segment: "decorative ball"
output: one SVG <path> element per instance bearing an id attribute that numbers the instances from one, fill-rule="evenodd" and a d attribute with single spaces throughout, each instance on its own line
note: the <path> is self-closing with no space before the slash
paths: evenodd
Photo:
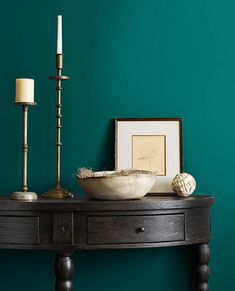
<path id="1" fill-rule="evenodd" d="M 172 187 L 173 191 L 177 193 L 179 196 L 184 197 L 190 196 L 194 191 L 196 187 L 196 182 L 193 176 L 187 173 L 180 173 L 179 175 L 178 173 L 172 181 Z"/>

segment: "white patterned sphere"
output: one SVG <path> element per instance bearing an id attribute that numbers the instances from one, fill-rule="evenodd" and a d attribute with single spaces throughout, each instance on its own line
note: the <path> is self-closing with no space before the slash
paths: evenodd
<path id="1" fill-rule="evenodd" d="M 193 176 L 187 173 L 180 173 L 179 175 L 178 173 L 172 181 L 172 187 L 173 191 L 177 193 L 179 196 L 184 197 L 190 196 L 194 191 L 196 188 L 196 182 Z"/>

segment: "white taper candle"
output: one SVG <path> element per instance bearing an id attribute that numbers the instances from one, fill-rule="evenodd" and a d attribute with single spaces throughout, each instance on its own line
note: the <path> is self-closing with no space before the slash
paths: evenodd
<path id="1" fill-rule="evenodd" d="M 60 15 L 58 15 L 58 19 L 57 34 L 57 54 L 62 54 L 62 16 Z"/>

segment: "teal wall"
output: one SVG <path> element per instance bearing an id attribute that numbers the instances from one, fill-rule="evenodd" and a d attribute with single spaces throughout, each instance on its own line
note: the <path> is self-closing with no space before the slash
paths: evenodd
<path id="1" fill-rule="evenodd" d="M 63 185 L 75 193 L 80 191 L 73 176 L 78 167 L 85 166 L 97 169 L 112 169 L 114 137 L 112 117 L 184 117 L 184 161 L 185 171 L 192 173 L 198 181 L 197 193 L 211 193 L 217 198 L 213 210 L 213 231 L 210 290 L 233 290 L 235 273 L 233 253 L 235 238 L 235 231 L 233 210 L 235 200 L 233 183 L 235 178 L 234 169 L 235 135 L 233 130 L 235 122 L 235 2 L 231 0 L 145 0 L 67 0 L 36 1 L 22 0 L 18 1 L 6 1 L 1 4 L 0 29 L 0 129 L 1 133 L 0 152 L 1 167 L 0 192 L 5 195 L 21 188 L 21 110 L 14 105 L 15 77 L 31 77 L 35 79 L 35 94 L 38 106 L 29 110 L 29 143 L 30 147 L 28 172 L 30 189 L 40 194 L 54 185 L 55 175 L 55 84 L 47 79 L 55 73 L 56 29 L 56 14 L 63 14 L 64 73 L 71 76 L 71 81 L 64 83 L 63 100 L 63 139 L 62 169 Z M 111 291 L 173 290 L 190 291 L 190 280 L 188 252 L 186 248 L 170 249 L 159 249 L 79 252 L 75 254 L 75 291 L 89 291 L 94 290 Z M 1 290 L 6 291 L 20 290 L 29 291 L 53 290 L 53 253 L 25 251 L 0 251 Z"/>

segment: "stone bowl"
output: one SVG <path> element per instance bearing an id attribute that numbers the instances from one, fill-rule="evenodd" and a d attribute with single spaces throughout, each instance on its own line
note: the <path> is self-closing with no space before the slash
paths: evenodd
<path id="1" fill-rule="evenodd" d="M 98 172 L 94 172 L 94 177 L 84 177 L 82 178 L 77 175 L 77 179 L 81 187 L 90 197 L 95 199 L 110 200 L 118 200 L 137 199 L 142 197 L 146 195 L 151 189 L 156 179 L 155 173 L 148 171 L 133 170 L 128 173 L 121 175 L 122 171 L 112 171 Z"/>

